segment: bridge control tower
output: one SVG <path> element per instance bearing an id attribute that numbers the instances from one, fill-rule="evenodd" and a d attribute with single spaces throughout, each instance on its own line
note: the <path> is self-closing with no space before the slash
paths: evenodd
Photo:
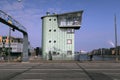
<path id="1" fill-rule="evenodd" d="M 78 30 L 81 26 L 82 15 L 83 11 L 75 11 L 77 12 L 73 12 L 61 14 L 53 14 L 51 15 L 48 11 L 46 16 L 41 17 L 42 21 L 42 51 L 43 59 L 48 60 L 74 60 L 74 40 L 75 30 Z"/>

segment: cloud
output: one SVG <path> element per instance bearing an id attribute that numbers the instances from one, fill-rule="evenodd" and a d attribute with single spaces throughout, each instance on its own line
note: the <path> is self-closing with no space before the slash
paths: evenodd
<path id="1" fill-rule="evenodd" d="M 5 1 L 0 1 L 1 9 L 1 10 L 10 11 L 20 10 L 24 8 L 24 2 L 22 1 L 23 2 L 13 1 L 3 0 Z"/>
<path id="2" fill-rule="evenodd" d="M 115 45 L 112 41 L 108 41 L 109 44 L 113 47 L 115 47 Z"/>
<path id="3" fill-rule="evenodd" d="M 61 10 L 54 8 L 48 8 L 48 10 L 46 11 L 51 12 L 59 12 Z"/>
<path id="4" fill-rule="evenodd" d="M 13 11 L 12 15 L 14 15 L 14 18 L 18 21 L 24 25 L 31 25 L 32 24 L 33 25 L 37 20 L 37 22 L 41 20 L 40 19 L 43 14 L 41 13 L 44 13 L 38 10 L 40 9 L 29 9 L 22 11 L 23 10 L 17 11 L 14 13 Z"/>
<path id="5" fill-rule="evenodd" d="M 64 13 L 66 11 L 64 10 L 60 10 L 62 9 L 58 7 L 56 8 L 51 8 L 53 7 L 49 8 L 45 11 L 47 12 L 54 13 L 58 14 L 57 13 L 61 14 L 59 13 Z"/>
<path id="6" fill-rule="evenodd" d="M 33 3 L 32 0 L 30 0 L 28 3 L 27 0 L 23 0 L 20 2 L 19 2 L 16 0 L 0 0 L 0 6 L 1 4 L 0 9 L 2 10 L 11 16 L 13 17 L 11 18 L 13 18 L 21 24 L 26 28 L 27 28 L 27 30 L 29 35 L 29 39 L 32 43 L 33 42 L 37 39 L 38 43 L 42 42 L 40 41 L 41 39 L 40 34 L 42 33 L 41 31 L 42 29 L 41 28 L 42 26 L 41 17 L 47 14 L 45 13 L 48 11 L 51 13 L 60 13 L 65 12 L 60 9 L 62 8 L 56 7 L 58 8 L 52 7 L 45 7 L 45 3 L 46 4 L 49 2 L 46 0 L 47 1 L 42 0 L 38 0 L 36 4 L 36 1 L 34 5 L 34 1 Z M 12 34 L 16 36 L 19 35 L 19 31 L 18 34 L 16 31 Z M 41 4 L 40 6 L 37 4 Z M 34 43 L 31 45 L 35 45 Z M 20 35 L 21 37 L 21 32 Z M 38 45 L 37 43 L 36 45 Z M 33 33 L 34 32 L 36 33 Z"/>

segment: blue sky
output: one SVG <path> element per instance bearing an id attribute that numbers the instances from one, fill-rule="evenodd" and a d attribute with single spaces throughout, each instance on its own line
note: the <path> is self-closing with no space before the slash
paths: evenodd
<path id="1" fill-rule="evenodd" d="M 42 31 L 41 33 L 42 28 L 41 19 L 42 16 L 46 15 L 47 10 L 48 11 L 51 13 L 59 13 L 71 12 L 75 11 L 84 10 L 82 21 L 82 25 L 81 29 L 75 31 L 75 50 L 77 51 L 81 50 L 90 51 L 94 49 L 103 48 L 108 48 L 113 47 L 112 42 L 114 43 L 114 14 L 116 14 L 117 18 L 117 25 L 118 41 L 118 45 L 120 45 L 120 4 L 120 0 L 0 0 L 0 10 L 3 10 L 14 18 L 27 28 L 27 29 L 29 36 L 29 41 L 30 41 L 32 46 L 35 47 L 41 47 L 41 39 Z M 5 24 L 0 23 L 0 35 L 8 35 L 8 26 L 4 25 Z M 22 37 L 22 35 L 20 32 L 16 31 L 14 32 L 12 32 L 12 36 Z"/>

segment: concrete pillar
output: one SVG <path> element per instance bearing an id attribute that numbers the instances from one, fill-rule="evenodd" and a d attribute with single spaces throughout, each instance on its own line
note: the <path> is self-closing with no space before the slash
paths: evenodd
<path id="1" fill-rule="evenodd" d="M 23 49 L 22 58 L 22 62 L 25 62 L 29 60 L 28 55 L 28 34 L 27 33 L 23 33 Z"/>

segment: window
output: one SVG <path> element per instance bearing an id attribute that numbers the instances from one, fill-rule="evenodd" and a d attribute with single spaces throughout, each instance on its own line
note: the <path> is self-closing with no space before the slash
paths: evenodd
<path id="1" fill-rule="evenodd" d="M 53 20 L 56 21 L 56 19 Z"/>
<path id="2" fill-rule="evenodd" d="M 74 29 L 67 29 L 67 33 L 69 34 L 70 33 L 74 33 Z"/>
<path id="3" fill-rule="evenodd" d="M 72 39 L 67 39 L 67 44 L 72 44 Z"/>
<path id="4" fill-rule="evenodd" d="M 54 43 L 56 43 L 56 40 L 54 40 Z"/>
<path id="5" fill-rule="evenodd" d="M 82 12 L 77 12 L 75 13 L 71 13 L 58 16 L 58 23 L 59 27 L 63 27 L 76 26 L 80 26 L 80 25 L 81 20 Z"/>
<path id="6" fill-rule="evenodd" d="M 67 55 L 72 55 L 72 51 L 70 50 L 68 50 L 67 53 Z"/>
<path id="7" fill-rule="evenodd" d="M 48 31 L 51 32 L 51 29 Z"/>
<path id="8" fill-rule="evenodd" d="M 53 31 L 56 32 L 56 29 Z"/>
<path id="9" fill-rule="evenodd" d="M 51 19 L 48 20 L 51 21 Z"/>
<path id="10" fill-rule="evenodd" d="M 57 52 L 53 51 L 53 55 L 56 55 L 56 53 Z"/>
<path id="11" fill-rule="evenodd" d="M 51 40 L 49 40 L 49 43 L 51 43 Z"/>
<path id="12" fill-rule="evenodd" d="M 54 50 L 52 54 L 55 56 L 59 55 L 60 53 L 55 51 Z"/>
<path id="13" fill-rule="evenodd" d="M 11 42 L 14 42 L 14 40 L 11 40 Z"/>
<path id="14" fill-rule="evenodd" d="M 59 17 L 58 18 L 58 22 L 59 26 L 66 26 L 66 17 L 65 16 L 61 16 Z"/>

